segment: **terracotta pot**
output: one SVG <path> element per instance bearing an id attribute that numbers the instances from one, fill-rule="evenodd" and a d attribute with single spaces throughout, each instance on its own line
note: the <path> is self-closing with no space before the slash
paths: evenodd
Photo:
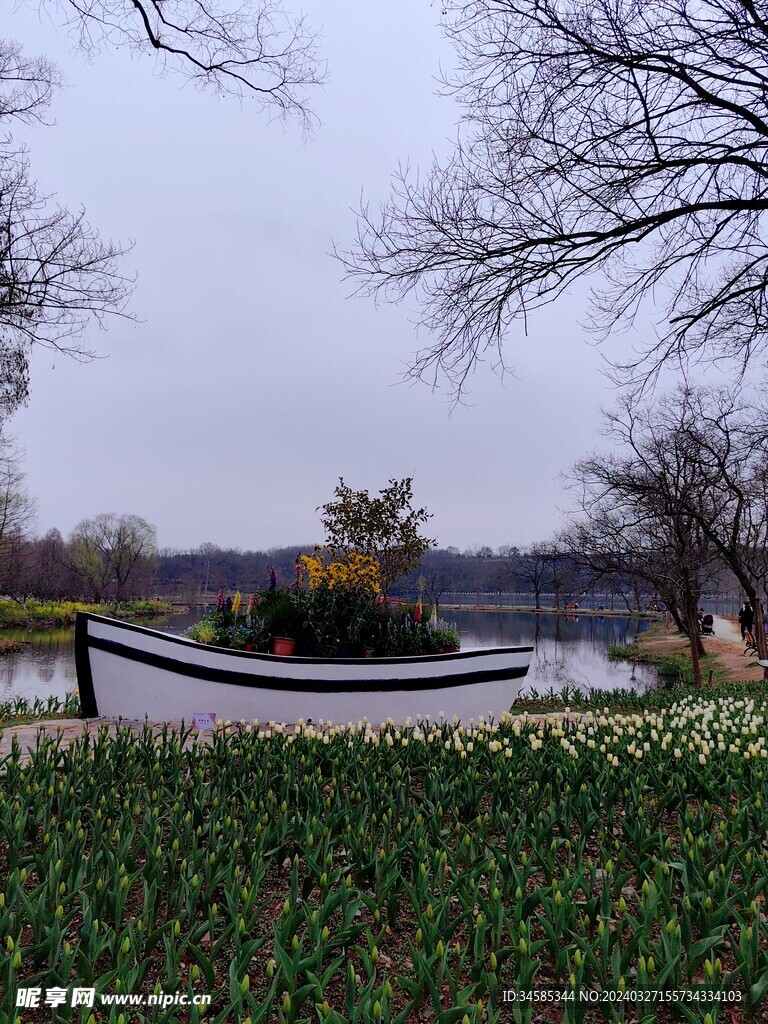
<path id="1" fill-rule="evenodd" d="M 281 656 L 293 656 L 296 642 L 294 638 L 276 636 L 273 639 L 273 654 Z"/>
<path id="2" fill-rule="evenodd" d="M 372 659 L 373 657 L 373 653 L 369 651 L 365 651 L 363 656 L 367 659 Z"/>

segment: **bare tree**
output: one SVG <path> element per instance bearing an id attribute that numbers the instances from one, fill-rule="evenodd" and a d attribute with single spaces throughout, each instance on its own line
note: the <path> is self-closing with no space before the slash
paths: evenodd
<path id="1" fill-rule="evenodd" d="M 756 641 L 761 661 L 768 658 L 768 644 L 764 630 L 763 598 L 768 596 L 768 415 L 766 407 L 745 405 L 728 390 L 708 388 L 682 390 L 674 407 L 665 406 L 666 422 L 675 421 L 679 430 L 696 450 L 705 498 L 703 502 L 690 501 L 690 509 L 724 562 L 733 573 L 754 608 Z"/>
<path id="2" fill-rule="evenodd" d="M 684 387 L 652 404 L 638 404 L 628 397 L 608 417 L 608 432 L 622 447 L 622 455 L 599 454 L 576 467 L 575 478 L 584 489 L 583 510 L 602 509 L 606 501 L 627 503 L 619 521 L 624 527 L 662 525 L 667 539 L 668 563 L 677 574 L 685 600 L 683 617 L 691 636 L 695 625 L 691 618 L 698 600 L 696 565 L 707 566 L 714 555 L 731 570 L 755 609 L 755 631 L 761 660 L 767 658 L 761 604 L 766 585 L 766 549 L 768 545 L 768 513 L 765 502 L 768 486 L 768 415 L 755 407 L 740 406 L 731 394 L 721 389 Z"/>
<path id="3" fill-rule="evenodd" d="M 563 593 L 573 588 L 576 578 L 573 562 L 569 550 L 557 539 L 550 543 L 544 557 L 544 563 L 547 569 L 548 583 L 552 587 L 554 598 L 554 607 L 559 610 Z"/>
<path id="4" fill-rule="evenodd" d="M 622 596 L 628 608 L 633 597 L 636 609 L 639 585 L 642 581 L 661 597 L 680 631 L 688 636 L 691 647 L 694 682 L 701 682 L 700 658 L 705 652 L 699 631 L 697 613 L 702 591 L 715 568 L 716 553 L 693 518 L 682 508 L 654 500 L 646 493 L 644 480 L 633 481 L 626 462 L 616 461 L 609 465 L 602 459 L 586 459 L 575 467 L 574 474 L 583 487 L 581 509 L 583 517 L 576 520 L 563 534 L 563 541 L 574 551 L 574 558 L 592 578 Z"/>
<path id="5" fill-rule="evenodd" d="M 768 336 L 768 247 L 764 216 L 768 206 L 768 112 L 764 98 L 768 76 L 768 22 L 762 5 L 743 0 L 662 0 L 647 4 L 624 0 L 462 0 L 445 4 L 445 30 L 457 50 L 457 71 L 446 84 L 464 109 L 453 156 L 422 174 L 406 169 L 397 174 L 391 199 L 378 210 L 363 206 L 356 245 L 339 256 L 362 292 L 397 301 L 411 295 L 421 308 L 420 322 L 436 339 L 416 355 L 411 373 L 435 379 L 444 373 L 459 393 L 475 363 L 487 355 L 503 366 L 503 341 L 516 322 L 524 329 L 533 310 L 557 300 L 581 278 L 593 282 L 591 326 L 604 335 L 631 323 L 642 306 L 653 308 L 658 337 L 633 365 L 618 368 L 623 378 L 645 379 L 671 356 L 735 357 L 743 367 Z"/>
<path id="6" fill-rule="evenodd" d="M 541 595 L 544 587 L 551 582 L 551 572 L 550 543 L 537 542 L 522 550 L 519 555 L 515 572 L 518 577 L 529 583 L 534 594 L 536 610 L 541 607 Z"/>
<path id="7" fill-rule="evenodd" d="M 443 574 L 436 570 L 429 570 L 424 575 L 426 593 L 430 603 L 434 608 L 439 610 L 439 602 L 446 588 L 446 584 Z"/>
<path id="8" fill-rule="evenodd" d="M 0 591 L 17 594 L 23 554 L 37 510 L 37 503 L 27 492 L 24 485 L 24 473 L 22 467 L 23 454 L 8 438 L 0 437 Z"/>
<path id="9" fill-rule="evenodd" d="M 65 542 L 59 530 L 53 527 L 44 536 L 28 543 L 25 561 L 23 594 L 46 600 L 62 600 L 77 593 L 77 579 L 70 568 Z"/>
<path id="10" fill-rule="evenodd" d="M 29 396 L 29 354 L 33 345 L 40 344 L 86 361 L 94 356 L 90 343 L 82 341 L 86 328 L 95 322 L 103 326 L 108 315 L 124 315 L 134 282 L 119 269 L 126 248 L 110 241 L 102 241 L 81 210 L 71 213 L 40 193 L 30 174 L 26 152 L 14 141 L 11 124 L 44 122 L 53 94 L 61 79 L 55 66 L 42 58 L 26 58 L 16 43 L 0 40 L 0 417 L 11 415 Z M 154 54 L 162 69 L 174 69 L 201 86 L 223 94 L 252 97 L 264 108 L 297 118 L 307 130 L 314 120 L 308 104 L 309 89 L 323 81 L 324 71 L 319 60 L 316 37 L 302 17 L 291 17 L 277 0 L 254 0 L 231 10 L 200 0 L 60 0 L 46 5 L 63 12 L 82 50 L 91 54 L 106 46 Z"/>
<path id="11" fill-rule="evenodd" d="M 96 601 L 100 601 L 112 596 L 116 604 L 125 599 L 128 582 L 141 567 L 154 560 L 157 551 L 156 528 L 139 516 L 133 515 L 106 513 L 79 522 L 69 540 L 71 564 Z"/>
<path id="12" fill-rule="evenodd" d="M 112 243 L 102 243 L 81 212 L 73 214 L 51 203 L 30 178 L 26 153 L 14 143 L 11 124 L 43 122 L 52 94 L 60 79 L 55 68 L 42 58 L 25 58 L 19 46 L 0 40 L 0 134 L 0 177 L 0 417 L 10 415 L 28 397 L 30 348 L 37 343 L 86 359 L 91 354 L 79 339 L 91 319 L 101 320 L 107 313 L 122 313 L 131 285 L 119 272 L 118 263 L 123 250 Z"/>

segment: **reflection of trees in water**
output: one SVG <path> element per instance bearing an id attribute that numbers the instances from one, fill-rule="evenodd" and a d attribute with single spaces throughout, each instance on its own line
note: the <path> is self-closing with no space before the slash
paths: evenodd
<path id="1" fill-rule="evenodd" d="M 14 655 L 6 655 L 0 658 L 0 690 L 5 691 L 9 691 L 13 689 L 15 680 L 19 672 L 19 660 L 20 654 Z"/>
<path id="2" fill-rule="evenodd" d="M 74 660 L 73 629 L 28 632 L 16 630 L 3 632 L 4 636 L 25 641 L 26 645 L 21 652 L 0 658 L 0 694 L 4 700 L 16 696 L 22 696 L 30 700 L 37 696 L 44 698 L 53 694 L 60 696 L 73 689 L 76 683 L 76 674 Z"/>
<path id="3" fill-rule="evenodd" d="M 582 689 L 644 688 L 657 682 L 656 670 L 642 666 L 637 668 L 630 663 L 607 661 L 608 646 L 630 643 L 644 627 L 640 620 L 631 617 L 579 615 L 566 617 L 549 614 L 467 611 L 450 613 L 462 634 L 464 646 L 523 645 L 534 644 L 535 652 L 524 688 L 537 690 L 560 689 L 566 686 Z"/>

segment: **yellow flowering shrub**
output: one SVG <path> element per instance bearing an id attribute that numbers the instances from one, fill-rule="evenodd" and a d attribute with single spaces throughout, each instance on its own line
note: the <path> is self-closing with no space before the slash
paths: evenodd
<path id="1" fill-rule="evenodd" d="M 327 549 L 317 548 L 313 554 L 300 556 L 299 561 L 302 573 L 307 572 L 309 589 L 314 590 L 321 586 L 331 590 L 337 588 L 366 591 L 373 595 L 377 595 L 381 592 L 379 563 L 372 557 L 353 552 L 343 557 L 326 562 Z"/>

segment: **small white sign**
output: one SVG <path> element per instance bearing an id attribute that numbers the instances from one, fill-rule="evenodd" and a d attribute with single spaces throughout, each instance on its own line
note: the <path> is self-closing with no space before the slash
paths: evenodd
<path id="1" fill-rule="evenodd" d="M 216 724 L 216 716 L 214 712 L 198 712 L 193 714 L 193 728 L 198 730 L 207 729 L 214 729 Z"/>

